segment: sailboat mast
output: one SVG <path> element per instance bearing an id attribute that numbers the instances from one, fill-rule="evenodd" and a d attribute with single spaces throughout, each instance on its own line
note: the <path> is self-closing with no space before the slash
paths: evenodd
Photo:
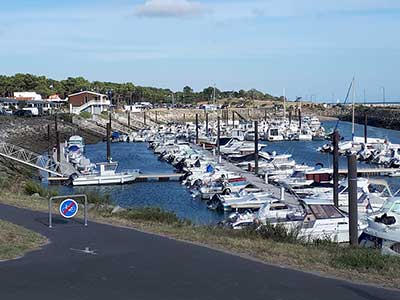
<path id="1" fill-rule="evenodd" d="M 352 86 L 352 140 L 354 143 L 355 129 L 355 77 L 353 77 Z"/>
<path id="2" fill-rule="evenodd" d="M 215 106 L 216 103 L 216 86 L 214 83 L 213 90 L 213 102 Z"/>
<path id="3" fill-rule="evenodd" d="M 286 90 L 287 89 L 283 88 L 283 111 L 284 121 L 286 118 Z"/>

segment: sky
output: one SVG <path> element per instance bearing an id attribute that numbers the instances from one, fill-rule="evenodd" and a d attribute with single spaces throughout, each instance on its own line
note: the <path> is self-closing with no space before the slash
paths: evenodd
<path id="1" fill-rule="evenodd" d="M 225 0 L 32 0 L 0 0 L 0 74 L 11 75 L 17 73 L 31 73 L 57 79 L 78 76 L 83 76 L 92 81 L 132 82 L 137 85 L 171 88 L 176 91 L 188 85 L 197 91 L 214 84 L 222 90 L 256 89 L 278 96 L 282 95 L 284 88 L 289 99 L 297 97 L 329 102 L 343 99 L 354 75 L 356 80 L 356 101 L 364 102 L 364 88 L 367 101 L 381 101 L 384 87 L 387 101 L 400 101 L 400 0 L 394 0 Z"/>

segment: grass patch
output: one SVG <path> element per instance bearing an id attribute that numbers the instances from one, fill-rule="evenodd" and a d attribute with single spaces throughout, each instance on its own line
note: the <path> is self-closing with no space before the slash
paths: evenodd
<path id="1" fill-rule="evenodd" d="M 378 251 L 369 249 L 360 248 L 356 248 L 346 247 L 347 248 L 335 249 L 337 250 L 333 255 L 331 262 L 335 267 L 351 269 L 355 269 L 359 271 L 367 271 L 371 270 L 376 272 L 383 271 L 389 271 L 394 268 L 396 270 L 400 270 L 400 260 L 398 257 L 385 255 L 381 255 Z"/>
<path id="2" fill-rule="evenodd" d="M 127 220 L 138 221 L 142 221 L 153 222 L 162 224 L 183 226 L 185 225 L 190 226 L 191 222 L 187 220 L 181 220 L 175 213 L 166 211 L 156 207 L 147 207 L 141 208 L 129 209 L 125 211 L 115 214 L 116 216 Z"/>
<path id="3" fill-rule="evenodd" d="M 37 249 L 42 246 L 47 242 L 46 238 L 34 232 L 24 228 L 8 222 L 0 220 L 0 260 L 4 260 L 13 259 L 21 256 L 27 252 Z"/>

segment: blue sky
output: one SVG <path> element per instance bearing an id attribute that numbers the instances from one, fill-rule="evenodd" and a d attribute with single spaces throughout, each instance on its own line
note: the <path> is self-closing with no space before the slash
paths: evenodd
<path id="1" fill-rule="evenodd" d="M 83 76 L 91 80 L 130 82 L 140 85 L 164 87 L 181 90 L 186 84 L 198 90 L 215 83 L 221 89 L 247 89 L 254 88 L 280 96 L 284 87 L 289 98 L 299 96 L 329 101 L 333 98 L 343 99 L 348 85 L 354 75 L 357 81 L 357 98 L 363 102 L 363 89 L 366 89 L 367 100 L 382 99 L 381 87 L 385 86 L 387 100 L 400 100 L 399 72 L 400 68 L 400 0 L 252 0 L 245 1 L 231 0 L 198 1 L 186 0 L 71 0 L 67 1 L 33 0 L 15 0 L 0 2 L 0 73 L 11 75 L 18 72 L 39 74 L 58 79 L 74 76 Z"/>

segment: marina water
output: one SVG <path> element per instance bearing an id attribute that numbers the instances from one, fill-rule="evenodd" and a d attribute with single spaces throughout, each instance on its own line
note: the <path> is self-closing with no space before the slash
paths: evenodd
<path id="1" fill-rule="evenodd" d="M 95 191 L 101 194 L 108 194 L 115 203 L 123 207 L 159 207 L 165 210 L 175 212 L 179 217 L 188 219 L 197 224 L 215 224 L 223 219 L 224 215 L 208 209 L 205 203 L 198 199 L 192 197 L 189 191 L 178 181 L 161 182 L 157 181 L 149 181 L 123 185 L 95 186 L 83 187 L 59 186 L 59 194 L 83 193 L 91 191 Z M 174 171 L 173 167 L 167 163 L 159 160 L 148 147 L 148 143 L 113 143 L 112 148 L 112 157 L 114 161 L 118 161 L 120 170 L 140 169 L 143 173 L 156 174 L 169 174 Z M 319 162 L 326 167 L 332 166 L 332 155 L 318 152 L 317 149 L 328 141 L 284 141 L 282 142 L 262 142 L 267 145 L 265 150 L 270 152 L 275 151 L 280 154 L 285 153 L 292 154 L 297 163 L 303 163 L 313 167 Z M 106 151 L 106 142 L 86 145 L 85 155 L 93 162 L 100 162 L 105 161 Z M 396 131 L 373 127 L 368 127 L 368 137 L 388 138 L 393 143 L 400 143 L 400 131 Z M 351 139 L 351 123 L 341 121 L 338 128 L 341 134 L 347 140 Z M 400 188 L 399 178 L 385 177 L 394 192 Z M 325 121 L 323 125 L 329 133 L 336 126 L 336 121 Z M 363 136 L 363 125 L 355 125 L 355 136 Z M 347 161 L 345 157 L 340 157 L 340 168 L 347 168 Z M 365 163 L 360 163 L 360 167 L 366 167 Z"/>

